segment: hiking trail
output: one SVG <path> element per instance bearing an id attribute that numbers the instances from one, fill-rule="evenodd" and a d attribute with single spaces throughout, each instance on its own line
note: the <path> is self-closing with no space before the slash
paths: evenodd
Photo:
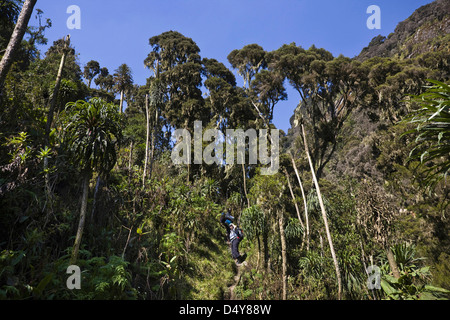
<path id="1" fill-rule="evenodd" d="M 229 300 L 236 300 L 235 289 L 238 284 L 239 284 L 242 274 L 242 264 L 241 266 L 237 266 L 237 273 L 234 277 L 234 282 L 229 288 L 230 292 L 230 296 Z"/>
<path id="2" fill-rule="evenodd" d="M 243 262 L 242 264 L 238 265 L 237 266 L 237 273 L 234 277 L 234 283 L 229 287 L 230 295 L 229 300 L 236 300 L 235 289 L 237 285 L 238 285 L 240 281 L 245 268 L 247 266 L 247 262 Z"/>

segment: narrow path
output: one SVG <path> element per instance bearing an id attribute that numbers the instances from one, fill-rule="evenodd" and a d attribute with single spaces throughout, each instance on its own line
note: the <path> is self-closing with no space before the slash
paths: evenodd
<path id="1" fill-rule="evenodd" d="M 234 277 L 234 284 L 229 287 L 230 293 L 230 300 L 236 300 L 235 289 L 235 287 L 239 284 L 242 274 L 243 267 L 242 265 L 237 267 L 237 273 Z"/>

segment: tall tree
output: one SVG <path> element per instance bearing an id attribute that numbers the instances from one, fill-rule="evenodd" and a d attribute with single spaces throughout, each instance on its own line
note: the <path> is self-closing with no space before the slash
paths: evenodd
<path id="1" fill-rule="evenodd" d="M 262 47 L 256 44 L 246 45 L 240 50 L 233 50 L 228 56 L 228 60 L 234 69 L 236 69 L 243 79 L 245 93 L 252 105 L 256 114 L 262 121 L 263 126 L 269 128 L 273 118 L 273 113 L 275 105 L 280 101 L 288 99 L 283 83 L 285 78 L 284 74 L 277 69 L 265 70 L 268 66 L 268 60 L 272 56 L 265 51 Z"/>
<path id="2" fill-rule="evenodd" d="M 293 191 L 292 186 L 290 182 L 290 177 L 285 167 L 284 171 L 290 192 L 292 198 L 296 211 L 298 218 L 299 221 L 303 229 L 304 229 L 304 224 L 301 218 L 300 213 L 296 199 Z"/>
<path id="3" fill-rule="evenodd" d="M 115 87 L 120 94 L 120 99 L 119 112 L 123 114 L 123 106 L 125 93 L 132 88 L 133 81 L 132 72 L 128 65 L 126 64 L 121 64 L 115 71 L 114 75 L 114 79 Z"/>
<path id="4" fill-rule="evenodd" d="M 313 46 L 307 50 L 293 44 L 285 45 L 268 55 L 269 69 L 282 73 L 293 87 L 299 94 L 301 99 L 299 104 L 297 116 L 300 124 L 307 126 L 311 133 L 311 141 L 310 155 L 318 178 L 320 178 L 324 168 L 336 150 L 337 139 L 344 123 L 357 103 L 357 98 L 363 97 L 362 93 L 366 88 L 366 69 L 362 68 L 360 63 L 342 56 L 334 58 L 331 53 L 324 49 L 320 49 Z"/>
<path id="5" fill-rule="evenodd" d="M 147 93 L 145 96 L 145 108 L 146 128 L 146 139 L 144 161 L 144 167 L 142 181 L 142 189 L 144 189 L 145 185 L 145 180 L 146 180 L 149 155 L 149 151 L 150 133 L 150 121 L 149 102 L 149 98 Z"/>
<path id="6" fill-rule="evenodd" d="M 20 4 L 20 0 L 11 0 L 7 1 L 3 1 L 0 7 L 0 49 L 1 47 L 0 56 L 5 52 L 12 34 L 14 30 L 16 22 L 21 10 Z"/>
<path id="7" fill-rule="evenodd" d="M 164 116 L 174 128 L 181 128 L 193 131 L 193 124 L 195 120 L 209 121 L 209 112 L 206 111 L 204 102 L 201 91 L 203 68 L 201 63 L 200 50 L 196 43 L 191 39 L 175 31 L 169 31 L 153 37 L 149 40 L 152 50 L 144 62 L 145 64 L 161 82 L 168 100 L 164 109 Z"/>
<path id="8" fill-rule="evenodd" d="M 161 88 L 164 94 L 167 98 L 163 111 L 163 115 L 174 129 L 185 129 L 193 133 L 194 127 L 194 121 L 201 121 L 207 124 L 210 120 L 210 113 L 205 104 L 201 91 L 203 68 L 200 55 L 200 50 L 196 43 L 191 39 L 175 31 L 169 31 L 153 37 L 149 40 L 152 50 L 144 62 L 147 67 L 152 70 L 154 75 L 161 83 Z M 191 173 L 191 165 L 187 164 L 187 180 L 189 181 Z"/>
<path id="9" fill-rule="evenodd" d="M 231 52 L 228 56 L 228 60 L 233 68 L 238 70 L 239 75 L 243 77 L 244 83 L 244 88 L 248 89 L 252 80 L 259 71 L 267 67 L 266 60 L 266 53 L 262 47 L 257 44 L 252 44 L 244 46 L 242 49 L 236 49 Z"/>
<path id="10" fill-rule="evenodd" d="M 85 78 L 88 82 L 88 88 L 91 88 L 91 83 L 94 78 L 100 73 L 100 66 L 99 62 L 92 60 L 88 62 L 84 68 L 84 70 L 83 74 Z"/>
<path id="11" fill-rule="evenodd" d="M 100 175 L 106 175 L 112 170 L 116 162 L 117 149 L 122 137 L 121 118 L 115 105 L 106 103 L 99 98 L 93 98 L 89 102 L 79 101 L 73 103 L 69 103 L 62 115 L 63 126 L 61 132 L 64 145 L 76 165 L 80 168 L 82 176 L 82 198 L 79 223 L 76 237 L 71 258 L 71 264 L 75 264 L 77 259 L 83 233 L 86 215 L 90 179 L 94 170 L 98 171 Z"/>
<path id="12" fill-rule="evenodd" d="M 50 99 L 50 105 L 48 114 L 45 134 L 46 136 L 46 143 L 48 143 L 49 136 L 53 120 L 55 107 L 56 107 L 56 103 L 59 90 L 61 83 L 62 77 L 67 55 L 68 55 L 70 48 L 70 34 L 64 40 L 64 45 L 61 49 L 61 57 L 60 64 L 57 75 L 52 95 Z"/>
<path id="13" fill-rule="evenodd" d="M 155 115 L 153 119 L 153 126 L 151 135 L 149 161 L 150 159 L 149 170 L 149 177 L 151 180 L 153 169 L 153 164 L 155 156 L 155 147 L 158 127 L 160 126 L 160 116 L 161 112 L 160 111 L 166 101 L 166 99 L 161 83 L 159 79 L 155 79 L 150 85 L 149 96 L 149 104 L 151 109 L 151 113 Z M 147 116 L 150 117 L 150 115 Z"/>
<path id="14" fill-rule="evenodd" d="M 45 146 L 49 148 L 50 142 L 50 135 L 51 129 L 53 122 L 56 103 L 59 91 L 61 84 L 63 71 L 66 59 L 67 54 L 69 53 L 70 41 L 70 36 L 68 35 L 64 40 L 64 46 L 62 49 L 62 54 L 60 64 L 57 75 L 52 95 L 50 99 L 49 111 L 48 111 L 46 127 L 45 134 Z M 49 176 L 48 167 L 48 157 L 45 157 L 44 160 L 45 182 L 47 195 L 49 198 L 50 194 Z"/>
<path id="15" fill-rule="evenodd" d="M 212 114 L 212 120 L 216 126 L 224 132 L 227 124 L 230 124 L 231 119 L 230 118 L 238 101 L 238 92 L 236 89 L 236 80 L 234 74 L 223 64 L 214 59 L 204 58 L 202 62 L 204 67 L 206 78 L 204 82 L 205 87 L 209 90 L 208 100 Z"/>
<path id="16" fill-rule="evenodd" d="M 289 152 L 289 154 L 298 182 L 300 187 L 304 205 L 305 216 L 306 230 L 306 237 L 307 249 L 309 252 L 309 237 L 310 233 L 309 224 L 309 217 L 308 210 L 307 201 L 304 189 L 303 184 L 299 175 L 298 169 L 293 156 L 291 152 Z"/>
<path id="17" fill-rule="evenodd" d="M 23 6 L 16 25 L 12 35 L 5 53 L 2 58 L 0 62 L 0 87 L 2 87 L 7 74 L 12 64 L 14 57 L 15 53 L 18 49 L 25 33 L 31 16 L 35 5 L 38 0 L 26 0 Z"/>
<path id="18" fill-rule="evenodd" d="M 259 116 L 264 118 L 265 122 L 272 123 L 274 110 L 275 105 L 279 102 L 287 99 L 286 91 L 283 85 L 284 79 L 280 72 L 273 71 L 263 70 L 256 75 L 255 78 L 251 83 L 251 95 L 254 100 L 254 102 L 258 104 L 258 109 L 261 114 Z"/>
<path id="19" fill-rule="evenodd" d="M 109 72 L 108 68 L 104 67 L 100 69 L 100 74 L 96 77 L 94 81 L 96 85 L 100 87 L 101 90 L 104 90 L 108 92 L 112 90 L 114 86 L 114 79 L 112 75 Z"/>
<path id="20" fill-rule="evenodd" d="M 302 124 L 302 131 L 304 142 L 305 151 L 310 167 L 313 181 L 317 194 L 324 224 L 327 237 L 335 268 L 336 275 L 338 286 L 338 299 L 341 300 L 342 286 L 341 273 L 337 257 L 335 252 L 331 235 L 329 227 L 327 215 L 325 207 L 323 201 L 318 180 L 316 176 L 312 161 L 309 152 L 308 144 L 305 130 Z"/>

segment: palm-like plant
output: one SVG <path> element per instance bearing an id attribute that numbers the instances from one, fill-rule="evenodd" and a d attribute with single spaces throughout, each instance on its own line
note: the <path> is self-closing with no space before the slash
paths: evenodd
<path id="1" fill-rule="evenodd" d="M 416 146 L 410 153 L 410 159 L 420 160 L 421 164 L 427 164 L 425 184 L 428 186 L 434 186 L 441 180 L 446 178 L 450 171 L 450 86 L 442 82 L 431 80 L 427 80 L 435 85 L 430 87 L 424 93 L 418 96 L 412 96 L 412 100 L 420 104 L 421 108 L 412 113 L 412 115 L 405 120 L 410 123 L 416 125 L 415 129 L 406 132 L 405 134 L 416 133 L 417 136 L 415 140 Z"/>
<path id="2" fill-rule="evenodd" d="M 123 105 L 125 92 L 132 88 L 133 82 L 132 72 L 128 65 L 124 64 L 123 64 L 118 67 L 118 68 L 113 76 L 114 78 L 115 88 L 119 93 L 120 91 L 120 101 L 119 112 L 122 113 L 123 111 Z"/>
<path id="3" fill-rule="evenodd" d="M 254 205 L 243 210 L 240 221 L 245 232 L 246 237 L 250 240 L 257 239 L 258 247 L 258 258 L 257 265 L 259 268 L 260 254 L 261 248 L 260 237 L 261 235 L 267 237 L 267 230 L 269 226 L 267 225 L 266 218 L 263 211 L 259 206 Z"/>
<path id="4" fill-rule="evenodd" d="M 93 98 L 89 102 L 83 101 L 68 103 L 61 119 L 63 123 L 62 136 L 63 143 L 75 164 L 80 168 L 83 178 L 83 191 L 79 225 L 76 238 L 71 262 L 75 263 L 77 257 L 83 231 L 86 212 L 89 182 L 92 176 L 93 170 L 97 171 L 100 175 L 104 175 L 110 172 L 113 168 L 116 162 L 116 157 L 117 149 L 122 137 L 122 130 L 120 122 L 121 118 L 116 108 L 113 104 L 109 104 L 98 98 Z"/>
<path id="5" fill-rule="evenodd" d="M 392 247 L 391 249 L 399 266 L 400 274 L 399 278 L 392 277 L 388 271 L 387 265 L 383 257 L 378 257 L 382 265 L 380 269 L 382 274 L 381 286 L 386 299 L 395 300 L 425 300 L 448 299 L 450 292 L 443 288 L 433 286 L 429 284 L 431 275 L 429 266 L 424 266 L 419 262 L 426 258 L 416 257 L 416 249 L 415 245 L 399 244 Z"/>

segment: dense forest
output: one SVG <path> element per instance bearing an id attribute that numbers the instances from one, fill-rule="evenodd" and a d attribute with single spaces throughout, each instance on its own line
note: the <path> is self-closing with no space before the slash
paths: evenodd
<path id="1" fill-rule="evenodd" d="M 450 166 L 450 2 L 438 0 L 420 8 L 391 34 L 374 38 L 358 57 L 333 56 L 326 48 L 305 48 L 293 42 L 273 51 L 265 51 L 259 44 L 249 44 L 228 53 L 230 68 L 212 57 L 203 57 L 195 40 L 174 30 L 149 36 L 148 56 L 142 58 L 149 75 L 146 84 L 137 84 L 127 63 L 109 71 L 99 60 L 80 65 L 76 49 L 69 36 L 54 40 L 46 53 L 40 51 L 51 22 L 32 0 L 1 0 L 0 5 L 0 267 L 0 299 L 230 300 L 315 300 L 448 299 L 450 291 L 449 174 Z M 195 122 L 201 120 L 203 132 L 210 128 L 224 132 L 229 128 L 272 132 L 266 142 L 272 147 L 275 143 L 274 110 L 279 102 L 287 99 L 287 87 L 294 88 L 300 97 L 288 132 L 279 131 L 278 171 L 274 174 L 261 174 L 267 163 L 250 163 L 251 143 L 245 144 L 245 161 L 173 163 L 175 145 L 187 139 L 174 139 L 172 134 L 181 129 L 194 136 L 190 144 L 195 145 Z M 238 250 L 247 255 L 245 263 L 236 264 L 231 255 L 220 216 L 228 209 L 245 234 Z M 80 288 L 68 288 L 69 266 L 78 266 L 81 271 Z M 201 139 L 201 150 L 219 152 L 207 147 L 224 141 Z M 39 16 L 39 26 L 28 25 L 32 12 Z M 194 159 L 194 146 L 187 156 Z"/>

